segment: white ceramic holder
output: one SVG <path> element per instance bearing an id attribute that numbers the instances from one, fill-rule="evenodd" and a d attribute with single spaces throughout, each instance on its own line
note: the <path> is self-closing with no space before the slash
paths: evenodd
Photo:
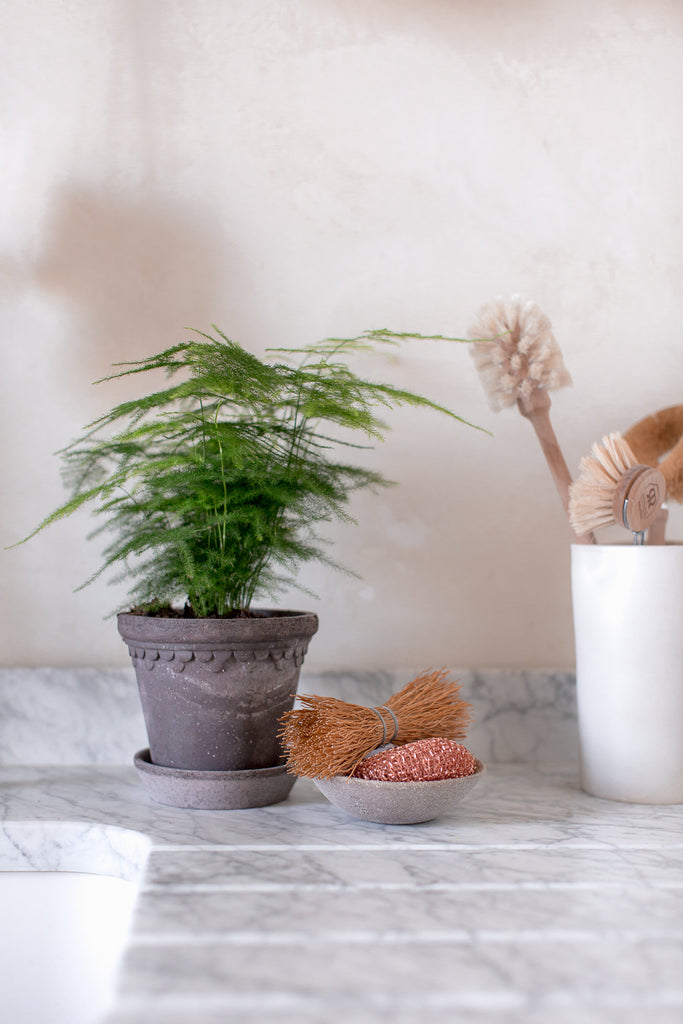
<path id="1" fill-rule="evenodd" d="M 683 803 L 683 545 L 650 546 L 598 545 L 572 545 L 572 589 L 576 653 L 577 697 L 582 789 L 595 796 L 634 803 L 665 804 Z"/>

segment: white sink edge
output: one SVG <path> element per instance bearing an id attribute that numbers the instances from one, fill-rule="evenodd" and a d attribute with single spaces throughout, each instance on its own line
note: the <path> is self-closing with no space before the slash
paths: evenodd
<path id="1" fill-rule="evenodd" d="M 74 872 L 104 875 L 140 884 L 152 844 L 150 838 L 141 832 L 115 825 L 52 820 L 48 821 L 6 821 L 0 824 L 0 871 L 43 871 Z"/>

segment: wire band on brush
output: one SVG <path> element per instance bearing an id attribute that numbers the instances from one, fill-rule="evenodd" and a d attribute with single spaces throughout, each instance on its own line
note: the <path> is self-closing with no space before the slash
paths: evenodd
<path id="1" fill-rule="evenodd" d="M 371 709 L 377 716 L 382 723 L 383 731 L 382 738 L 378 746 L 382 746 L 386 742 L 395 738 L 399 730 L 399 725 L 398 720 L 394 712 L 387 706 L 371 707 Z M 391 737 L 387 737 L 387 729 L 385 720 L 382 714 L 379 713 L 382 711 L 386 711 L 392 718 L 394 726 L 394 730 Z"/>

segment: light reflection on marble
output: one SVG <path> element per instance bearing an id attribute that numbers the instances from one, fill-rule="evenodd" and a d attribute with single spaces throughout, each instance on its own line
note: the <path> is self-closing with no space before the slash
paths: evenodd
<path id="1" fill-rule="evenodd" d="M 92 821 L 54 820 L 47 821 L 31 820 L 12 821 L 11 817 L 4 821 L 0 834 L 0 871 L 47 871 L 96 873 L 135 882 L 139 880 L 146 864 L 151 846 L 150 840 L 140 832 Z"/>
<path id="2" fill-rule="evenodd" d="M 105 1024 L 212 1024 L 232 1020 L 247 1024 L 276 1018 L 280 1024 L 422 1024 L 446 1024 L 466 1013 L 468 1024 L 635 1024 L 635 1020 L 671 1024 L 683 1016 L 683 807 L 642 806 L 601 801 L 579 791 L 575 765 L 492 765 L 478 788 L 446 817 L 418 826 L 383 826 L 354 820 L 328 804 L 308 780 L 299 780 L 286 803 L 252 811 L 195 812 L 156 805 L 144 794 L 132 767 L 5 767 L 0 770 L 0 866 L 69 866 L 102 853 L 102 865 L 143 863 L 140 892 L 114 1007 Z"/>
<path id="3" fill-rule="evenodd" d="M 148 745 L 133 669 L 106 669 L 0 668 L 0 763 L 11 764 L 119 764 L 129 762 L 134 752 Z M 463 697 L 472 703 L 475 722 L 468 735 L 468 745 L 484 763 L 509 762 L 575 761 L 577 757 L 577 738 L 574 675 L 555 671 L 469 671 L 452 669 L 452 677 L 460 680 Z M 298 692 L 333 696 L 364 705 L 379 705 L 417 674 L 417 670 L 378 672 L 333 672 L 302 675 Z"/>

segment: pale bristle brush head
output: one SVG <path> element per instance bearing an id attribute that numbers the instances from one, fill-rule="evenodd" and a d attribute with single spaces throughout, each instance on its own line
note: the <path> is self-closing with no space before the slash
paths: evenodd
<path id="1" fill-rule="evenodd" d="M 590 455 L 582 457 L 579 476 L 569 489 L 569 516 L 572 527 L 579 536 L 615 524 L 623 526 L 639 537 L 653 523 L 666 496 L 666 485 L 663 475 L 659 470 L 640 464 L 629 446 L 620 433 L 615 432 L 603 438 L 601 444 L 593 444 Z"/>
<path id="2" fill-rule="evenodd" d="M 564 509 L 568 513 L 569 491 L 571 475 L 550 420 L 551 391 L 571 384 L 571 378 L 566 368 L 549 319 L 536 303 L 518 296 L 507 299 L 498 298 L 481 309 L 469 332 L 472 343 L 471 352 L 490 405 L 495 411 L 516 404 L 519 412 L 529 421 L 535 431 Z M 595 543 L 591 534 L 576 539 L 580 543 Z"/>
<path id="3" fill-rule="evenodd" d="M 535 302 L 516 295 L 508 299 L 498 298 L 481 308 L 467 335 L 472 340 L 471 353 L 491 407 L 496 411 L 518 402 L 529 403 L 538 392 L 555 390 L 571 384 L 571 378 L 567 370 L 549 318 Z"/>

